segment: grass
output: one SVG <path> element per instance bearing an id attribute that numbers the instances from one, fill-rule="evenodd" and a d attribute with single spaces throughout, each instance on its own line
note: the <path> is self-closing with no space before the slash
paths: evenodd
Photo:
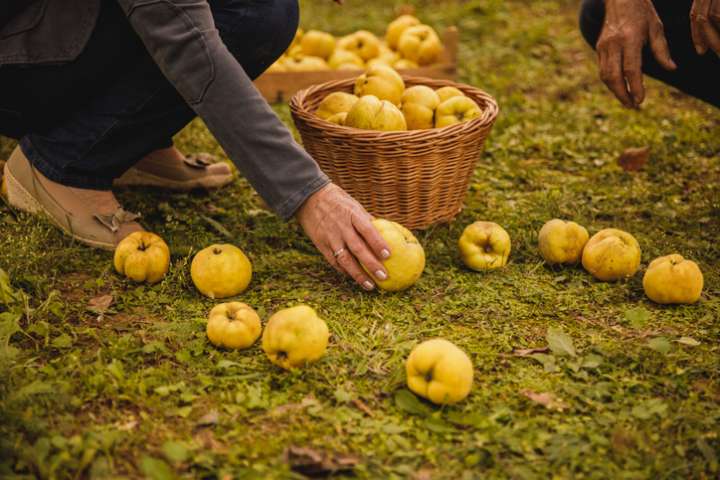
<path id="1" fill-rule="evenodd" d="M 366 293 L 336 276 L 293 223 L 287 224 L 265 211 L 244 180 L 213 194 L 123 191 L 118 195 L 129 210 L 143 212 L 146 225 L 166 238 L 174 254 L 170 274 L 154 287 L 132 285 L 112 272 L 110 253 L 80 247 L 43 221 L 0 205 L 0 266 L 10 277 L 0 280 L 0 410 L 0 478 L 119 478 L 123 477 L 300 478 L 285 449 L 304 446 L 332 461 L 358 459 L 353 472 L 358 478 L 718 478 L 720 445 L 720 250 L 717 242 L 720 218 L 720 117 L 717 111 L 650 80 L 648 100 L 641 112 L 624 111 L 599 82 L 592 54 L 576 31 L 576 1 L 471 0 L 464 2 L 415 2 L 421 17 L 439 28 L 456 23 L 461 28 L 461 78 L 496 95 L 503 111 L 473 178 L 465 209 L 455 222 L 418 233 L 429 257 L 426 272 L 415 288 L 400 294 Z M 251 257 L 256 275 L 241 299 L 257 308 L 263 319 L 279 308 L 303 302 L 313 305 L 328 322 L 332 335 L 328 356 L 310 368 L 288 373 L 271 366 L 258 346 L 243 352 L 220 351 L 207 343 L 203 321 L 213 302 L 200 296 L 190 284 L 188 263 L 197 248 L 225 239 L 224 231 Z M 593 232 L 610 225 L 633 232 L 643 248 L 643 265 L 659 255 L 678 252 L 699 262 L 707 283 L 701 301 L 694 306 L 660 307 L 644 298 L 640 275 L 615 285 L 596 282 L 580 268 L 549 268 L 539 258 L 535 238 L 540 226 L 553 216 L 575 219 Z M 404 391 L 403 360 L 416 342 L 438 335 L 454 341 L 472 356 L 476 378 L 471 396 L 460 405 L 435 409 Z M 510 265 L 491 274 L 474 273 L 462 268 L 454 245 L 463 227 L 475 219 L 497 220 L 514 238 Z M 371 0 L 335 7 L 329 0 L 303 1 L 302 24 L 341 33 L 363 27 L 377 32 L 392 17 L 393 3 Z M 180 134 L 176 141 L 184 150 L 223 153 L 198 120 Z M 651 162 L 640 173 L 626 174 L 614 161 L 622 150 L 638 145 L 652 148 Z M 515 349 L 546 347 L 548 334 L 570 338 L 577 354 L 512 355 Z M 114 303 L 103 313 L 89 307 L 90 300 L 108 294 Z M 290 125 L 287 107 L 278 104 L 277 111 Z M 5 155 L 13 143 L 0 140 Z"/>

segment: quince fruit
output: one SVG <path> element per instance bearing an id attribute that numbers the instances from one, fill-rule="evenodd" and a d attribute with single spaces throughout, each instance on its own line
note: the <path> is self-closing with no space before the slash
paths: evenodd
<path id="1" fill-rule="evenodd" d="M 380 100 L 376 97 L 372 95 L 366 95 L 356 102 L 347 114 L 345 121 L 346 126 L 362 129 L 385 131 L 400 131 L 407 130 L 406 121 L 401 111 L 393 104 L 385 100 Z"/>
<path id="2" fill-rule="evenodd" d="M 380 65 L 392 68 L 393 64 L 393 62 L 386 59 L 384 58 L 378 57 L 368 61 L 366 65 L 368 69 L 369 68 L 370 68 Z"/>
<path id="3" fill-rule="evenodd" d="M 436 93 L 440 99 L 441 103 L 451 98 L 456 96 L 461 97 L 465 96 L 463 92 L 455 87 L 450 86 L 446 86 L 440 88 L 436 90 Z"/>
<path id="4" fill-rule="evenodd" d="M 285 72 L 287 71 L 287 67 L 285 65 L 286 60 L 287 62 L 287 58 L 283 55 L 277 60 L 269 67 L 268 66 L 267 72 Z"/>
<path id="5" fill-rule="evenodd" d="M 380 54 L 375 58 L 381 60 L 391 65 L 400 58 L 398 54 L 394 50 L 390 49 L 387 45 L 381 44 L 380 49 Z"/>
<path id="6" fill-rule="evenodd" d="M 597 279 L 603 281 L 613 281 L 633 276 L 639 268 L 641 257 L 640 247 L 636 239 L 630 234 L 619 229 L 609 228 L 600 231 L 590 238 L 583 251 L 582 262 L 585 269 Z"/>
<path id="7" fill-rule="evenodd" d="M 115 250 L 113 262 L 117 272 L 136 282 L 146 282 L 151 284 L 159 282 L 169 270 L 170 253 L 169 248 L 162 238 L 152 232 L 138 231 L 132 233 L 119 242 Z"/>
<path id="8" fill-rule="evenodd" d="M 419 65 L 415 62 L 411 60 L 405 59 L 399 59 L 393 63 L 393 68 L 397 69 L 395 70 L 415 69 L 419 68 Z"/>
<path id="9" fill-rule="evenodd" d="M 364 61 L 377 57 L 380 52 L 381 41 L 369 31 L 361 30 L 341 38 L 337 43 L 337 47 L 340 49 L 349 51 L 355 53 Z"/>
<path id="10" fill-rule="evenodd" d="M 468 121 L 481 116 L 482 111 L 475 101 L 465 96 L 454 96 L 439 104 L 436 110 L 435 121 L 435 127 L 440 128 Z"/>
<path id="11" fill-rule="evenodd" d="M 407 125 L 409 130 L 424 129 L 428 129 L 433 128 L 435 111 L 440 102 L 439 97 L 433 89 L 427 86 L 422 85 L 418 85 L 406 89 L 402 96 L 401 105 L 401 110 L 405 117 Z"/>
<path id="12" fill-rule="evenodd" d="M 283 64 L 288 71 L 300 72 L 303 71 L 325 71 L 330 69 L 330 68 L 326 61 L 320 57 L 299 55 L 295 55 L 286 59 Z"/>
<path id="13" fill-rule="evenodd" d="M 426 25 L 411 26 L 404 30 L 399 39 L 397 48 L 402 57 L 413 61 L 420 65 L 428 65 L 436 62 L 439 58 L 443 51 L 443 46 L 437 34 L 433 28 Z"/>
<path id="14" fill-rule="evenodd" d="M 302 28 L 298 28 L 290 45 L 288 48 L 288 51 L 294 47 L 300 46 L 300 43 L 302 38 L 304 34 L 304 30 Z"/>
<path id="15" fill-rule="evenodd" d="M 336 41 L 332 34 L 315 30 L 310 30 L 303 35 L 300 41 L 300 44 L 302 51 L 305 55 L 319 57 L 324 59 L 328 59 L 335 49 Z"/>
<path id="16" fill-rule="evenodd" d="M 703 287 L 704 280 L 702 272 L 696 263 L 678 254 L 673 254 L 657 258 L 651 262 L 643 278 L 643 285 L 645 293 L 652 301 L 662 304 L 692 304 L 699 300 Z"/>
<path id="17" fill-rule="evenodd" d="M 476 221 L 465 228 L 458 242 L 461 258 L 466 266 L 477 271 L 496 269 L 506 265 L 511 251 L 511 239 L 506 230 L 494 222 Z"/>
<path id="18" fill-rule="evenodd" d="M 574 222 L 557 219 L 553 219 L 545 223 L 541 229 L 538 236 L 539 249 L 542 256 L 548 264 L 573 264 L 577 263 L 581 260 L 583 250 L 589 238 L 589 234 L 585 228 Z"/>
<path id="19" fill-rule="evenodd" d="M 215 346 L 233 349 L 244 349 L 250 347 L 259 337 L 262 329 L 260 318 L 254 309 L 245 303 L 237 302 L 230 302 L 217 305 L 210 311 L 206 328 L 206 332 L 209 339 Z"/>
<path id="20" fill-rule="evenodd" d="M 466 353 L 454 344 L 444 339 L 432 339 L 417 345 L 411 352 L 406 362 L 407 385 L 411 391 L 420 396 L 440 405 L 457 403 L 467 397 L 472 387 L 473 375 L 473 365 Z"/>
<path id="21" fill-rule="evenodd" d="M 279 311 L 270 317 L 265 328 L 262 339 L 262 348 L 272 363 L 284 369 L 289 369 L 301 366 L 318 360 L 326 352 L 329 336 L 327 324 L 317 314 L 314 309 L 306 305 L 300 305 L 284 309 Z"/>
<path id="22" fill-rule="evenodd" d="M 237 295 L 245 290 L 251 281 L 252 273 L 252 266 L 247 256 L 236 246 L 229 244 L 216 244 L 203 249 L 195 255 L 191 264 L 191 277 L 197 289 L 204 295 L 210 298 L 224 298 Z"/>
<path id="23" fill-rule="evenodd" d="M 389 277 L 384 280 L 374 279 L 380 289 L 388 291 L 398 291 L 406 289 L 413 285 L 421 276 L 425 266 L 425 255 L 424 250 L 414 235 L 409 230 L 398 223 L 382 219 L 376 219 L 371 222 L 388 245 L 391 253 L 390 257 L 382 262 Z"/>
<path id="24" fill-rule="evenodd" d="M 356 79 L 354 89 L 354 93 L 358 96 L 373 95 L 382 100 L 386 100 L 396 105 L 400 105 L 405 86 L 403 79 L 393 68 L 383 65 L 376 65 L 367 69 L 365 73 Z"/>
<path id="25" fill-rule="evenodd" d="M 405 30 L 410 27 L 421 24 L 420 20 L 412 15 L 406 14 L 398 17 L 387 26 L 385 38 L 388 47 L 392 49 L 397 49 L 400 37 Z"/>
<path id="26" fill-rule="evenodd" d="M 327 121 L 334 124 L 342 126 L 346 126 L 347 112 L 342 112 L 335 114 L 327 118 Z"/>
<path id="27" fill-rule="evenodd" d="M 328 65 L 334 69 L 350 69 L 349 66 L 354 65 L 359 69 L 364 68 L 365 64 L 364 60 L 356 54 L 356 53 L 341 49 L 336 49 L 328 60 Z"/>
<path id="28" fill-rule="evenodd" d="M 339 113 L 347 113 L 359 99 L 356 95 L 344 92 L 333 92 L 324 98 L 316 111 L 316 115 L 321 118 L 327 120 Z"/>

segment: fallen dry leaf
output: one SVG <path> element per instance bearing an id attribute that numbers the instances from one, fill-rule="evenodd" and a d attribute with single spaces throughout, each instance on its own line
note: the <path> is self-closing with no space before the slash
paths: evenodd
<path id="1" fill-rule="evenodd" d="M 285 458 L 291 469 L 306 476 L 315 477 L 321 477 L 340 472 L 349 472 L 361 461 L 357 455 L 332 453 L 320 451 L 309 447 L 290 446 L 285 451 Z"/>
<path id="2" fill-rule="evenodd" d="M 210 426 L 218 424 L 219 419 L 219 415 L 217 410 L 213 409 L 201 417 L 196 423 L 195 428 L 201 428 Z"/>
<path id="3" fill-rule="evenodd" d="M 412 480 L 432 480 L 433 476 L 433 471 L 428 469 L 422 469 L 413 473 L 411 477 Z"/>
<path id="4" fill-rule="evenodd" d="M 374 414 L 370 408 L 363 401 L 359 399 L 353 399 L 352 402 L 356 407 L 357 408 L 370 417 L 374 417 Z"/>
<path id="5" fill-rule="evenodd" d="M 87 309 L 92 312 L 98 314 L 103 314 L 108 310 L 114 299 L 112 295 L 107 294 L 90 299 L 88 303 Z"/>
<path id="6" fill-rule="evenodd" d="M 284 415 L 292 411 L 301 410 L 319 404 L 318 400 L 314 397 L 312 395 L 308 395 L 302 399 L 300 403 L 290 403 L 278 406 L 273 409 L 269 412 L 270 416 L 279 416 Z"/>
<path id="7" fill-rule="evenodd" d="M 526 357 L 532 355 L 536 353 L 549 353 L 549 347 L 542 347 L 540 348 L 513 349 L 512 356 L 522 357 Z"/>
<path id="8" fill-rule="evenodd" d="M 115 424 L 118 430 L 123 431 L 131 431 L 135 429 L 138 424 L 138 420 L 133 417 L 133 418 L 127 421 L 128 422 L 121 423 L 119 422 Z"/>
<path id="9" fill-rule="evenodd" d="M 562 400 L 556 397 L 553 393 L 547 392 L 538 393 L 530 390 L 525 390 L 521 392 L 521 393 L 532 401 L 541 405 L 550 410 L 562 411 L 567 407 Z"/>
<path id="10" fill-rule="evenodd" d="M 640 148 L 628 148 L 622 153 L 618 159 L 618 165 L 626 171 L 638 171 L 648 162 L 650 153 L 650 147 L 642 147 Z"/>
<path id="11" fill-rule="evenodd" d="M 395 12 L 396 16 L 407 15 L 414 15 L 416 14 L 416 10 L 415 6 L 408 4 L 400 4 L 402 5 L 399 5 L 395 8 Z"/>
<path id="12" fill-rule="evenodd" d="M 207 429 L 203 429 L 194 435 L 194 440 L 199 444 L 202 449 L 211 451 L 218 454 L 227 454 L 228 450 L 227 446 L 221 442 L 216 439 L 214 434 L 211 430 Z"/>

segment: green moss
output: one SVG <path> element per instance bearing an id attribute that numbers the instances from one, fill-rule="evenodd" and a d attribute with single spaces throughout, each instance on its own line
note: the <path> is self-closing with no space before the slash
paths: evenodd
<path id="1" fill-rule="evenodd" d="M 490 0 L 461 2 L 415 2 L 421 18 L 439 27 L 456 24 L 463 34 L 460 55 L 462 80 L 490 91 L 498 100 L 503 111 L 475 173 L 465 209 L 455 223 L 418 233 L 428 256 L 428 269 L 417 287 L 400 294 L 364 293 L 330 269 L 297 227 L 268 214 L 244 180 L 213 194 L 122 191 L 118 195 L 129 210 L 143 211 L 145 223 L 169 241 L 174 263 L 164 282 L 152 287 L 133 285 L 113 274 L 110 253 L 86 249 L 63 236 L 45 222 L 0 205 L 0 266 L 27 297 L 0 308 L 0 476 L 33 474 L 48 477 L 162 475 L 167 469 L 186 477 L 295 478 L 282 454 L 289 444 L 361 456 L 355 473 L 362 478 L 548 478 L 715 478 L 718 474 L 720 408 L 718 219 L 720 211 L 719 119 L 717 111 L 649 80 L 648 102 L 639 113 L 623 110 L 598 81 L 592 52 L 583 44 L 575 26 L 575 1 L 529 2 Z M 270 365 L 257 345 L 244 353 L 216 350 L 205 340 L 204 317 L 213 303 L 196 293 L 188 276 L 188 260 L 201 246 L 227 239 L 227 235 L 251 257 L 255 271 L 250 289 L 239 298 L 257 308 L 263 318 L 279 308 L 303 301 L 315 306 L 333 332 L 327 357 L 310 368 L 287 374 Z M 579 268 L 550 268 L 541 263 L 536 246 L 536 232 L 552 217 L 572 218 L 594 232 L 610 225 L 631 231 L 642 245 L 644 265 L 657 255 L 678 252 L 699 262 L 707 284 L 700 304 L 661 308 L 644 298 L 640 276 L 619 284 L 598 284 Z M 442 335 L 467 350 L 475 364 L 476 386 L 466 402 L 441 409 L 408 402 L 403 394 L 404 358 L 419 340 Z M 478 218 L 502 223 L 514 240 L 510 264 L 503 270 L 481 275 L 462 268 L 454 244 L 465 225 Z M 339 6 L 319 0 L 302 2 L 302 24 L 343 33 L 362 27 L 379 32 L 391 17 L 395 4 L 375 0 Z M 516 348 L 544 347 L 550 325 L 571 336 L 578 357 L 541 354 L 525 357 L 511 355 Z M 177 144 L 185 150 L 223 153 L 199 120 L 178 135 Z M 628 175 L 615 164 L 616 156 L 627 147 L 648 145 L 653 153 L 644 171 Z M 551 392 L 564 408 L 546 408 L 528 399 L 524 392 Z M 106 293 L 115 297 L 110 310 L 101 315 L 88 309 L 88 300 Z M 218 422 L 198 429 L 197 421 L 214 409 Z M 277 105 L 278 114 L 290 124 L 287 106 Z M 8 154 L 13 142 L 0 140 L 0 153 Z"/>

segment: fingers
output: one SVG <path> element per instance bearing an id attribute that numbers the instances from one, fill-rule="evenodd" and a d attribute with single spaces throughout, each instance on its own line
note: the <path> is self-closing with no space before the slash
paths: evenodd
<path id="1" fill-rule="evenodd" d="M 700 55 L 704 55 L 708 49 L 708 42 L 704 35 L 705 26 L 708 22 L 708 18 L 710 11 L 710 0 L 694 0 L 692 6 L 690 15 L 691 25 L 691 33 L 692 39 L 696 52 Z"/>
<path id="2" fill-rule="evenodd" d="M 348 274 L 341 268 L 336 259 L 330 246 L 322 248 L 318 248 L 327 262 L 329 264 L 339 273 L 342 275 Z"/>
<path id="3" fill-rule="evenodd" d="M 356 233 L 353 231 L 347 231 L 344 238 L 346 244 L 353 255 L 368 272 L 371 272 L 372 276 L 377 280 L 386 280 L 388 276 L 386 271 L 382 264 L 375 256 L 368 247 L 364 240 Z"/>
<path id="4" fill-rule="evenodd" d="M 643 81 L 642 66 L 642 52 L 640 48 L 625 48 L 623 55 L 623 75 L 626 80 L 630 95 L 634 106 L 638 106 L 644 101 L 645 93 Z"/>
<path id="5" fill-rule="evenodd" d="M 655 58 L 662 67 L 667 70 L 675 70 L 677 67 L 675 63 L 672 59 L 662 23 L 658 18 L 657 21 L 652 23 L 650 27 L 650 37 L 649 41 L 651 50 Z"/>
<path id="6" fill-rule="evenodd" d="M 332 255 L 333 259 L 330 263 L 336 263 L 339 268 L 346 274 L 352 278 L 363 288 L 368 291 L 373 290 L 375 286 L 374 284 L 366 272 L 362 269 L 353 255 L 349 246 L 345 246 L 338 243 L 332 246 Z M 339 252 L 336 256 L 335 252 Z"/>
<path id="7" fill-rule="evenodd" d="M 390 257 L 391 253 L 388 245 L 372 224 L 370 215 L 362 215 L 352 214 L 351 221 L 354 227 L 373 252 L 376 258 L 384 260 Z"/>
<path id="8" fill-rule="evenodd" d="M 717 54 L 720 55 L 720 22 L 717 24 L 715 24 L 708 19 L 702 24 L 702 33 L 707 46 Z"/>
<path id="9" fill-rule="evenodd" d="M 624 106 L 630 108 L 634 108 L 635 104 L 631 97 L 624 77 L 622 73 L 622 51 L 619 44 L 611 43 L 601 49 L 599 45 L 600 67 L 600 75 L 602 80 Z"/>

